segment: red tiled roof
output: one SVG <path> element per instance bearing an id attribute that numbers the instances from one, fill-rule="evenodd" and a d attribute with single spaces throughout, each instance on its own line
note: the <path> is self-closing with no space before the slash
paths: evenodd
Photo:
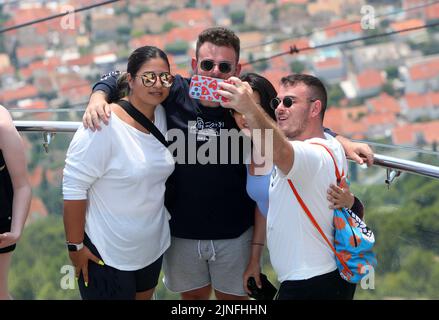
<path id="1" fill-rule="evenodd" d="M 212 15 L 210 10 L 203 9 L 199 8 L 185 8 L 185 9 L 170 11 L 167 16 L 167 20 L 178 23 L 179 22 L 188 25 L 192 22 L 196 24 L 202 24 L 206 26 L 210 25 L 212 21 Z"/>
<path id="2" fill-rule="evenodd" d="M 437 4 L 434 4 L 425 8 L 426 14 L 426 19 L 429 20 L 434 20 L 439 19 L 439 3 L 435 3 Z"/>
<path id="3" fill-rule="evenodd" d="M 232 2 L 232 0 L 211 0 L 211 5 L 212 7 L 219 6 L 226 6 L 231 4 Z"/>
<path id="4" fill-rule="evenodd" d="M 140 37 L 132 39 L 130 42 L 130 47 L 134 49 L 141 47 L 146 45 L 155 46 L 159 48 L 164 48 L 165 46 L 165 40 L 163 36 L 164 35 L 157 35 L 147 34 Z"/>
<path id="5" fill-rule="evenodd" d="M 375 112 L 384 112 L 399 113 L 401 109 L 399 104 L 397 100 L 393 97 L 389 96 L 388 94 L 383 92 L 377 97 L 370 99 L 367 100 L 367 103 L 370 104 L 374 111 Z"/>
<path id="6" fill-rule="evenodd" d="M 367 131 L 367 127 L 365 123 L 361 121 L 354 121 L 355 117 L 349 117 L 349 114 L 360 112 L 358 108 L 351 110 L 351 108 L 341 108 L 329 107 L 325 113 L 324 122 L 324 126 L 330 128 L 336 133 L 351 137 L 355 135 L 359 135 L 363 136 Z M 364 107 L 361 108 L 365 109 Z"/>
<path id="7" fill-rule="evenodd" d="M 330 58 L 323 60 L 315 63 L 315 68 L 320 69 L 326 69 L 339 68 L 342 66 L 342 62 L 341 58 Z"/>
<path id="8" fill-rule="evenodd" d="M 277 91 L 279 91 L 279 86 L 281 78 L 291 73 L 283 70 L 279 71 L 280 70 L 267 70 L 263 72 L 262 75 L 270 81 Z"/>
<path id="9" fill-rule="evenodd" d="M 161 36 L 164 38 L 165 44 L 170 44 L 179 41 L 192 42 L 197 40 L 197 38 L 198 34 L 202 32 L 205 28 L 204 26 L 195 26 L 191 27 L 187 27 L 175 28 L 172 29 L 167 33 Z"/>
<path id="10" fill-rule="evenodd" d="M 2 76 L 5 75 L 14 75 L 15 73 L 15 68 L 11 65 L 12 66 L 3 67 L 5 68 L 0 68 L 0 73 Z"/>
<path id="11" fill-rule="evenodd" d="M 415 131 L 414 131 L 412 126 L 410 125 L 402 125 L 404 126 L 395 127 L 392 132 L 392 142 L 397 145 L 402 144 L 413 144 L 415 141 Z"/>
<path id="12" fill-rule="evenodd" d="M 431 122 L 408 124 L 397 127 L 393 129 L 392 138 L 394 144 L 416 144 L 417 135 L 421 135 L 425 141 L 425 142 L 430 144 L 434 142 L 439 142 L 439 119 Z"/>
<path id="13" fill-rule="evenodd" d="M 96 57 L 92 54 L 88 54 L 75 59 L 67 60 L 66 63 L 67 65 L 72 66 L 83 66 L 92 65 L 94 62 L 94 57 Z"/>
<path id="14" fill-rule="evenodd" d="M 396 117 L 394 113 L 389 112 L 386 112 L 382 113 L 373 113 L 366 116 L 363 120 L 368 126 L 379 125 L 395 123 Z"/>
<path id="15" fill-rule="evenodd" d="M 23 99 L 36 97 L 38 95 L 38 91 L 36 87 L 32 85 L 26 85 L 22 87 L 17 89 L 3 91 L 0 96 L 0 100 L 4 103 L 11 101 L 19 100 Z"/>
<path id="16" fill-rule="evenodd" d="M 44 57 L 46 51 L 46 47 L 43 45 L 38 45 L 34 46 L 22 46 L 17 48 L 17 58 L 20 59 L 32 57 Z"/>
<path id="17" fill-rule="evenodd" d="M 42 100 L 34 100 L 29 102 L 24 105 L 20 106 L 27 109 L 44 109 L 48 108 L 46 101 Z"/>
<path id="18" fill-rule="evenodd" d="M 306 5 L 308 2 L 308 0 L 280 0 L 279 3 L 279 5 L 289 4 L 302 5 Z"/>
<path id="19" fill-rule="evenodd" d="M 425 80 L 437 77 L 439 73 L 439 58 L 437 58 L 432 60 L 414 65 L 409 69 L 410 78 L 415 81 L 418 80 Z"/>
<path id="20" fill-rule="evenodd" d="M 418 19 L 408 19 L 410 20 L 400 21 L 394 22 L 390 24 L 391 29 L 392 29 L 395 31 L 400 31 L 404 29 L 408 29 L 422 26 L 425 24 L 422 20 Z M 420 31 L 418 30 L 413 30 L 416 31 Z"/>
<path id="21" fill-rule="evenodd" d="M 405 99 L 407 106 L 410 109 L 415 109 L 426 108 L 434 106 L 439 106 L 439 92 L 429 92 L 425 94 L 408 93 L 402 98 Z"/>
<path id="22" fill-rule="evenodd" d="M 379 71 L 375 70 L 366 70 L 361 73 L 357 75 L 357 83 L 359 90 L 380 87 L 384 84 L 384 80 L 383 77 Z"/>
<path id="23" fill-rule="evenodd" d="M 325 30 L 327 38 L 328 38 L 334 37 L 341 33 L 347 33 L 362 34 L 363 31 L 360 23 L 350 24 L 349 25 L 350 21 L 342 19 L 334 21 L 328 25 L 325 29 L 327 28 L 330 30 Z"/>

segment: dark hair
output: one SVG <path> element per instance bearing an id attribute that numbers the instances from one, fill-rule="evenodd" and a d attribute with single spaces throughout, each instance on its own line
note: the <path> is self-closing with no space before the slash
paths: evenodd
<path id="1" fill-rule="evenodd" d="M 154 46 L 144 46 L 138 48 L 131 53 L 128 59 L 127 68 L 127 72 L 121 74 L 117 81 L 117 86 L 119 94 L 119 98 L 123 97 L 129 94 L 129 87 L 127 79 L 127 75 L 130 74 L 133 78 L 142 66 L 145 63 L 154 58 L 160 58 L 167 63 L 168 68 L 170 68 L 170 64 L 167 56 L 165 52 L 158 48 Z"/>
<path id="2" fill-rule="evenodd" d="M 272 99 L 277 97 L 277 93 L 271 82 L 264 77 L 258 74 L 254 73 L 248 73 L 241 75 L 240 80 L 248 82 L 252 89 L 260 94 L 261 105 L 263 109 L 272 119 L 276 121 L 275 111 L 270 107 L 270 102 Z"/>
<path id="3" fill-rule="evenodd" d="M 282 78 L 281 81 L 282 86 L 294 86 L 301 83 L 305 84 L 310 90 L 312 96 L 311 98 L 320 100 L 322 105 L 321 116 L 322 122 L 323 120 L 327 105 L 327 93 L 325 88 L 322 82 L 317 78 L 313 76 L 306 74 L 292 74 Z"/>
<path id="4" fill-rule="evenodd" d="M 196 45 L 196 58 L 198 59 L 199 50 L 202 45 L 207 42 L 211 43 L 217 46 L 224 46 L 233 48 L 235 51 L 237 59 L 236 63 L 239 61 L 240 49 L 240 40 L 236 34 L 233 31 L 223 27 L 212 27 L 207 29 L 206 29 L 199 34 L 198 39 Z"/>

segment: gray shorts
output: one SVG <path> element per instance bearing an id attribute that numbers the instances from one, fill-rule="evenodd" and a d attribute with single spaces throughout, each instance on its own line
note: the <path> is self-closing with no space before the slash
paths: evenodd
<path id="1" fill-rule="evenodd" d="M 163 258 L 164 284 L 171 292 L 184 292 L 201 288 L 211 284 L 214 289 L 223 293 L 241 296 L 246 296 L 243 286 L 243 274 L 246 269 L 250 258 L 253 227 L 251 227 L 240 236 L 238 238 L 217 240 L 198 240 L 186 239 L 171 237 L 171 245 L 165 253 Z"/>

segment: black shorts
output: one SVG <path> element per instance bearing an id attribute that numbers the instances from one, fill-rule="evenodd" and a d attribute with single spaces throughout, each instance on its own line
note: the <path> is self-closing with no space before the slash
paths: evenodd
<path id="1" fill-rule="evenodd" d="M 157 286 L 162 264 L 162 256 L 151 264 L 139 270 L 133 271 L 122 271 L 106 265 L 102 266 L 97 264 L 93 261 L 89 261 L 88 268 L 88 287 L 85 287 L 83 277 L 81 272 L 78 282 L 80 293 L 83 300 L 134 300 L 137 292 L 141 292 L 149 290 Z M 93 254 L 100 258 L 101 257 L 95 246 L 91 242 L 87 235 L 85 235 L 84 243 L 90 250 Z"/>
<path id="2" fill-rule="evenodd" d="M 12 217 L 0 217 L 0 234 L 7 232 L 10 232 L 11 228 Z M 16 248 L 16 244 L 14 244 L 12 245 L 4 248 L 0 248 L 0 254 L 3 253 L 7 253 L 12 251 Z"/>
<path id="3" fill-rule="evenodd" d="M 278 293 L 277 300 L 352 300 L 355 293 L 356 285 L 348 282 L 341 278 L 341 277 L 337 268 L 335 271 L 305 280 L 287 281 L 282 282 Z"/>

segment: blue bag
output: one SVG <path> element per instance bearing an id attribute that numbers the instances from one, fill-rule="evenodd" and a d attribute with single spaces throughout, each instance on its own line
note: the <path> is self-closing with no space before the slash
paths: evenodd
<path id="1" fill-rule="evenodd" d="M 334 246 L 337 253 L 337 257 L 336 262 L 342 278 L 351 283 L 359 283 L 364 276 L 368 274 L 371 269 L 376 267 L 377 261 L 375 254 L 372 250 L 375 243 L 374 234 L 360 218 L 351 210 L 345 208 L 334 210 L 334 216 L 333 220 L 335 229 Z"/>

